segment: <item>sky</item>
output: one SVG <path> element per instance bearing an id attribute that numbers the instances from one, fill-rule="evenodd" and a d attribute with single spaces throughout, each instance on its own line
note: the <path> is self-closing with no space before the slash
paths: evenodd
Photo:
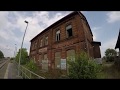
<path id="1" fill-rule="evenodd" d="M 3 53 L 5 57 L 13 57 L 15 54 L 15 48 L 17 48 L 17 52 L 20 47 L 22 42 L 24 32 L 27 25 L 24 21 L 26 20 L 29 22 L 24 41 L 23 46 L 25 49 L 26 47 L 29 54 L 30 46 L 30 40 L 46 28 L 58 20 L 67 15 L 71 13 L 73 11 L 0 11 L 0 49 Z M 96 41 L 100 41 L 101 43 L 101 44 L 100 48 L 102 57 L 106 54 L 104 53 L 106 49 L 110 48 L 114 49 L 116 44 L 119 32 L 120 26 L 120 12 L 118 11 L 81 11 L 86 18 L 89 24 L 93 34 L 93 40 Z M 118 49 L 117 50 L 118 52 Z"/>

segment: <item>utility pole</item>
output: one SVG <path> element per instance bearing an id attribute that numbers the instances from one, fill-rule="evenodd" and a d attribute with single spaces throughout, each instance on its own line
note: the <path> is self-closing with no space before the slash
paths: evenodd
<path id="1" fill-rule="evenodd" d="M 16 61 L 17 51 L 17 45 L 15 43 L 15 59 Z"/>

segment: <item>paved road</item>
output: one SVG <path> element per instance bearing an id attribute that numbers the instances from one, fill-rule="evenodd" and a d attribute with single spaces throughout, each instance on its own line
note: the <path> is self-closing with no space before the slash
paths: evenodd
<path id="1" fill-rule="evenodd" d="M 18 77 L 17 68 L 14 62 L 14 61 L 7 60 L 6 64 L 3 65 L 1 69 L 0 67 L 0 79 L 21 79 L 21 77 Z"/>
<path id="2" fill-rule="evenodd" d="M 14 63 L 9 62 L 9 63 L 7 67 L 6 72 L 4 76 L 4 79 L 16 79 L 17 71 L 16 67 L 15 67 Z"/>
<path id="3" fill-rule="evenodd" d="M 4 65 L 5 60 L 3 63 L 0 63 L 0 79 L 4 79 L 4 76 L 9 62 L 9 59 Z"/>

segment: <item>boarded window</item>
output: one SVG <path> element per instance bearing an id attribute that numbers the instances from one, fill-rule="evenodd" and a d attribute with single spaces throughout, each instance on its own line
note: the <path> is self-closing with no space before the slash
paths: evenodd
<path id="1" fill-rule="evenodd" d="M 67 60 L 75 61 L 75 50 L 68 50 L 67 53 Z M 69 73 L 69 69 L 68 71 L 69 65 L 67 63 L 67 73 Z"/>
<path id="2" fill-rule="evenodd" d="M 48 70 L 48 61 L 47 54 L 44 54 L 44 59 L 42 61 L 42 69 L 44 70 Z"/>
<path id="3" fill-rule="evenodd" d="M 55 55 L 55 67 L 56 69 L 60 69 L 61 67 L 60 68 L 61 60 L 61 53 L 60 52 L 56 52 Z"/>
<path id="4" fill-rule="evenodd" d="M 67 36 L 68 39 L 70 37 L 73 36 L 72 30 L 72 26 L 70 25 L 69 24 L 66 28 Z"/>
<path id="5" fill-rule="evenodd" d="M 75 50 L 68 50 L 67 53 L 67 59 L 70 60 L 75 61 Z"/>

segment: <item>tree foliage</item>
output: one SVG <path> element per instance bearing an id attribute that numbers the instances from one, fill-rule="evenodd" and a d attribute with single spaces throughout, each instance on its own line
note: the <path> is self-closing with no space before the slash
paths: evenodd
<path id="1" fill-rule="evenodd" d="M 2 51 L 0 49 L 0 58 L 4 58 L 4 55 Z"/>
<path id="2" fill-rule="evenodd" d="M 117 52 L 113 49 L 108 48 L 105 52 L 105 54 L 107 61 L 114 61 L 114 57 L 118 56 L 117 55 Z"/>
<path id="3" fill-rule="evenodd" d="M 34 63 L 34 60 L 30 59 L 32 60 L 28 60 L 30 61 L 26 63 L 26 67 L 30 70 L 36 73 L 38 69 L 38 67 L 36 63 Z"/>
<path id="4" fill-rule="evenodd" d="M 82 52 L 82 53 L 75 56 L 75 61 L 68 61 L 69 66 L 69 70 L 68 74 L 70 74 L 68 76 L 73 79 L 93 79 L 97 78 L 97 74 L 101 71 L 101 66 L 94 61 L 94 60 L 89 58 L 85 52 Z"/>
<path id="5" fill-rule="evenodd" d="M 22 48 L 21 51 L 21 57 L 20 64 L 26 64 L 28 60 L 28 53 L 26 48 Z M 20 50 L 20 48 L 16 56 L 16 61 L 19 62 Z"/>

